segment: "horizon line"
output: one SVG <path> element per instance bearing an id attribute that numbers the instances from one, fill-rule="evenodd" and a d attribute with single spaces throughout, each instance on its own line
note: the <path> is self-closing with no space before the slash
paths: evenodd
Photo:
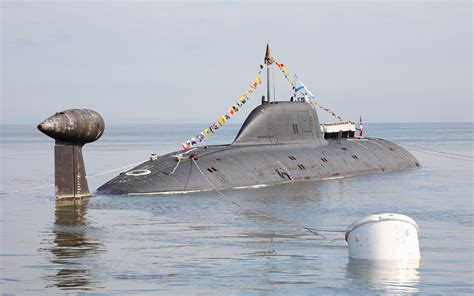
<path id="1" fill-rule="evenodd" d="M 144 122 L 122 121 L 116 121 L 112 120 L 105 124 L 118 125 L 172 125 L 176 126 L 193 125 L 206 125 L 211 123 L 203 122 L 174 123 L 154 122 Z M 393 121 L 387 122 L 371 121 L 367 121 L 362 124 L 461 124 L 459 123 L 467 124 L 469 123 L 474 124 L 474 121 L 428 121 L 424 122 L 420 121 L 421 122 L 407 121 L 397 121 L 399 122 Z M 32 125 L 36 127 L 37 123 L 22 121 L 1 121 L 0 126 L 13 125 Z M 241 125 L 245 122 L 234 122 L 232 123 L 226 123 L 226 125 Z M 320 122 L 321 125 L 323 122 Z M 359 122 L 355 122 L 356 124 Z"/>

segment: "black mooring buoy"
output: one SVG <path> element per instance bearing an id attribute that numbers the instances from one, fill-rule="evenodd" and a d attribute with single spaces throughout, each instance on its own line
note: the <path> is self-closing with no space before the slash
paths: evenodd
<path id="1" fill-rule="evenodd" d="M 93 142 L 100 138 L 104 131 L 105 126 L 104 121 L 100 114 L 95 111 L 87 109 L 69 109 L 55 114 L 42 122 L 38 125 L 38 129 L 45 134 L 55 139 L 55 194 L 57 199 L 68 198 L 79 198 L 86 197 L 91 195 L 88 188 L 84 163 L 82 155 L 82 146 L 87 143 Z"/>

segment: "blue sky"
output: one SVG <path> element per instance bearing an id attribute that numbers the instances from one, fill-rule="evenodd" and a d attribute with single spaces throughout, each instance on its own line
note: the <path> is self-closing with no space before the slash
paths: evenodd
<path id="1" fill-rule="evenodd" d="M 342 2 L 241 2 L 237 1 L 185 2 L 70 1 L 44 2 L 2 1 L 1 35 L 1 122 L 22 122 L 35 124 L 57 111 L 72 108 L 91 108 L 101 113 L 107 122 L 180 123 L 208 123 L 225 113 L 254 78 L 263 57 L 266 43 L 270 43 L 275 56 L 292 74 L 297 73 L 322 105 L 329 107 L 347 119 L 357 120 L 361 113 L 367 122 L 446 122 L 473 121 L 472 78 L 472 3 L 468 1 Z M 292 92 L 280 73 L 275 71 L 276 100 L 287 100 Z M 265 90 L 262 86 L 233 122 L 241 122 L 258 103 Z M 332 119 L 319 112 L 323 121 Z"/>

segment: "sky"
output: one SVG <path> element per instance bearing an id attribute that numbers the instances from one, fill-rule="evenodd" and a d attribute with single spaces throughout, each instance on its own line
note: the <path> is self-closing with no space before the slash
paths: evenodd
<path id="1" fill-rule="evenodd" d="M 286 66 L 291 75 L 296 73 L 316 97 L 318 103 L 333 110 L 347 120 L 357 121 L 360 115 L 368 122 L 473 122 L 472 77 L 472 1 L 368 1 L 262 2 L 238 1 L 163 2 L 153 1 L 63 1 L 49 2 L 1 1 L 1 122 L 36 124 L 56 112 L 72 108 L 89 108 L 100 112 L 107 123 L 210 123 L 225 113 L 253 80 L 263 59 L 266 44 L 270 43 L 274 57 Z M 273 73 L 276 100 L 288 100 L 292 89 L 276 68 Z M 263 84 L 233 120 L 237 123 L 244 121 L 248 113 L 259 104 L 265 89 Z M 323 121 L 334 120 L 318 110 Z"/>

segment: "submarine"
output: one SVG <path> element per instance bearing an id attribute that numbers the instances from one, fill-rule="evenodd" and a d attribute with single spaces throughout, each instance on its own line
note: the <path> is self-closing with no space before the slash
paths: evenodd
<path id="1" fill-rule="evenodd" d="M 323 180 L 375 173 L 390 172 L 420 167 L 420 163 L 412 154 L 402 147 L 385 139 L 356 136 L 353 122 L 342 122 L 321 126 L 315 105 L 305 96 L 286 101 L 270 101 L 269 67 L 267 67 L 267 96 L 262 97 L 262 102 L 249 114 L 233 142 L 227 145 L 212 145 L 176 151 L 159 157 L 154 157 L 132 169 L 119 175 L 98 188 L 96 193 L 118 195 L 136 195 L 201 191 L 216 189 L 235 189 L 311 180 Z M 272 60 L 268 44 L 264 64 Z"/>
<path id="2" fill-rule="evenodd" d="M 251 188 L 276 184 L 323 180 L 378 173 L 392 172 L 420 167 L 420 163 L 412 154 L 402 147 L 385 139 L 363 136 L 361 128 L 357 136 L 354 122 L 341 121 L 328 124 L 320 124 L 315 102 L 309 98 L 310 90 L 293 87 L 295 95 L 286 101 L 270 101 L 270 64 L 275 63 L 268 45 L 264 59 L 267 73 L 267 95 L 262 97 L 261 103 L 247 117 L 233 142 L 225 145 L 198 145 L 196 138 L 183 144 L 183 149 L 159 156 L 152 154 L 148 160 L 118 175 L 98 188 L 96 192 L 102 195 L 138 195 L 183 193 L 216 190 Z M 103 133 L 103 121 L 98 120 L 98 128 L 102 130 L 93 131 L 96 139 Z M 199 141 L 204 140 L 209 132 L 206 128 L 207 133 L 202 133 L 198 137 Z M 277 64 L 288 79 L 287 72 L 282 64 Z M 215 132 L 211 124 L 210 131 Z M 214 129 L 219 128 L 216 122 Z M 60 158 L 56 163 L 62 163 Z"/>

